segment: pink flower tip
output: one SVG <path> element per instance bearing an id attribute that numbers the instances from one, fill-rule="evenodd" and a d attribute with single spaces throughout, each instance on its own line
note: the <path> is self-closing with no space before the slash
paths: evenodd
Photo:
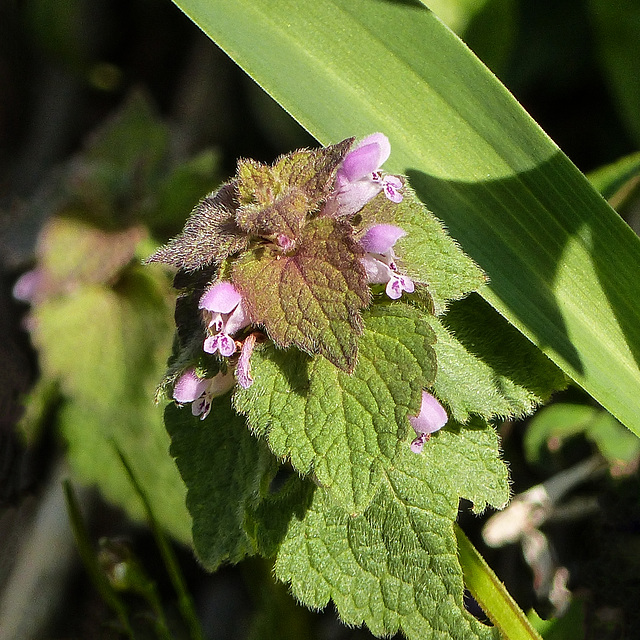
<path id="1" fill-rule="evenodd" d="M 207 379 L 199 378 L 195 372 L 195 368 L 191 367 L 185 371 L 177 381 L 174 387 L 173 394 L 174 399 L 179 403 L 183 403 L 192 402 L 201 396 L 206 389 L 209 382 Z"/>
<path id="2" fill-rule="evenodd" d="M 418 415 L 409 417 L 409 421 L 417 436 L 411 443 L 411 448 L 413 452 L 418 453 L 422 451 L 423 446 L 431 434 L 442 428 L 448 422 L 448 416 L 445 410 L 436 398 L 428 392 L 423 389 L 421 407 Z"/>
<path id="3" fill-rule="evenodd" d="M 219 281 L 208 289 L 202 296 L 199 303 L 199 308 L 215 313 L 230 314 L 238 305 L 242 299 L 241 295 L 230 282 L 224 281 Z"/>
<path id="4" fill-rule="evenodd" d="M 390 250 L 400 238 L 406 235 L 406 232 L 401 228 L 397 226 L 388 224 L 377 224 L 368 229 L 360 241 L 360 245 L 368 252 L 373 253 L 383 254 Z"/>
<path id="5" fill-rule="evenodd" d="M 340 168 L 337 176 L 339 181 L 354 182 L 368 176 L 378 170 L 381 165 L 387 160 L 390 154 L 390 144 L 388 139 L 383 133 L 375 133 L 368 136 L 361 141 L 346 155 Z"/>

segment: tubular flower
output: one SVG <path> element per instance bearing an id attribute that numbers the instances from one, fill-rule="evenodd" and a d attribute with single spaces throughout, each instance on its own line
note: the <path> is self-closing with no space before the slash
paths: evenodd
<path id="1" fill-rule="evenodd" d="M 232 388 L 234 384 L 234 378 L 231 372 L 217 374 L 212 378 L 201 378 L 195 373 L 195 368 L 191 367 L 185 371 L 175 384 L 173 396 L 178 403 L 182 404 L 192 402 L 191 408 L 193 416 L 200 416 L 201 421 L 205 419 L 210 412 L 213 398 L 222 395 Z"/>
<path id="2" fill-rule="evenodd" d="M 420 411 L 417 416 L 409 417 L 409 421 L 418 436 L 411 442 L 411 450 L 415 453 L 420 453 L 424 445 L 427 441 L 432 433 L 437 431 L 443 427 L 448 421 L 448 416 L 445 410 L 436 398 L 425 390 L 422 391 L 422 401 Z"/>
<path id="3" fill-rule="evenodd" d="M 396 203 L 401 202 L 403 198 L 401 191 L 403 184 L 402 180 L 396 176 L 384 176 L 380 170 L 381 165 L 387 160 L 390 154 L 390 144 L 388 139 L 383 133 L 374 133 L 361 141 L 355 148 L 346 155 L 336 175 L 335 190 L 336 214 L 342 216 L 348 216 L 357 212 L 382 190 L 388 199 Z"/>
<path id="4" fill-rule="evenodd" d="M 378 224 L 370 228 L 360 240 L 360 244 L 367 253 L 361 260 L 366 272 L 369 283 L 386 284 L 386 292 L 389 298 L 396 300 L 400 298 L 403 291 L 411 293 L 415 290 L 413 281 L 407 276 L 398 273 L 395 254 L 393 248 L 398 239 L 406 235 L 405 231 L 399 227 L 387 224 Z"/>
<path id="5" fill-rule="evenodd" d="M 205 352 L 213 354 L 217 351 L 224 357 L 232 356 L 236 350 L 236 345 L 232 335 L 250 324 L 241 295 L 230 282 L 220 281 L 208 289 L 202 296 L 198 307 L 207 313 L 209 334 L 204 343 L 203 348 Z"/>

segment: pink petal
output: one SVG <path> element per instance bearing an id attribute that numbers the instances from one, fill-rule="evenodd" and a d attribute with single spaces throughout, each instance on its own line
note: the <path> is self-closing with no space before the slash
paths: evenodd
<path id="1" fill-rule="evenodd" d="M 224 333 L 220 333 L 206 338 L 202 349 L 207 353 L 214 354 L 217 350 L 224 357 L 228 357 L 234 354 L 236 350 L 235 341 L 228 335 Z"/>
<path id="2" fill-rule="evenodd" d="M 402 286 L 400 279 L 396 277 L 392 277 L 387 284 L 385 290 L 388 297 L 393 300 L 398 300 L 401 296 L 403 291 Z"/>
<path id="3" fill-rule="evenodd" d="M 368 229 L 360 241 L 360 245 L 368 252 L 381 254 L 385 253 L 394 246 L 398 239 L 406 235 L 406 232 L 401 228 L 394 225 L 386 224 L 378 224 Z"/>
<path id="4" fill-rule="evenodd" d="M 430 434 L 442 428 L 448 422 L 448 416 L 445 410 L 436 398 L 428 392 L 423 390 L 421 408 L 419 414 L 413 417 L 409 417 L 409 422 L 417 434 Z"/>
<path id="5" fill-rule="evenodd" d="M 235 308 L 224 324 L 224 332 L 229 335 L 233 335 L 238 331 L 246 327 L 250 324 L 250 320 L 243 302 L 240 302 Z"/>
<path id="6" fill-rule="evenodd" d="M 386 197 L 391 201 L 397 204 L 403 200 L 403 195 L 400 190 L 403 186 L 402 181 L 396 176 L 388 176 L 383 179 L 383 189 Z"/>
<path id="7" fill-rule="evenodd" d="M 192 402 L 199 398 L 205 391 L 209 383 L 208 379 L 199 378 L 195 372 L 195 367 L 186 370 L 178 380 L 174 386 L 173 397 L 177 402 L 182 403 Z"/>
<path id="8" fill-rule="evenodd" d="M 200 416 L 200 420 L 204 420 L 209 414 L 211 409 L 212 404 L 212 400 L 210 396 L 206 394 L 204 394 L 192 403 L 191 409 L 193 416 Z"/>
<path id="9" fill-rule="evenodd" d="M 388 139 L 383 133 L 374 133 L 360 141 L 353 150 L 346 155 L 337 173 L 338 187 L 340 187 L 343 181 L 350 182 L 354 182 L 359 180 L 378 170 L 383 163 L 387 160 L 390 154 L 390 144 Z"/>
<path id="10" fill-rule="evenodd" d="M 400 298 L 403 291 L 410 293 L 414 292 L 415 288 L 412 280 L 406 276 L 400 275 L 393 273 L 386 287 L 386 292 L 389 298 L 396 300 Z"/>
<path id="11" fill-rule="evenodd" d="M 413 453 L 421 453 L 424 445 L 429 438 L 431 434 L 424 433 L 417 436 L 411 443 L 410 447 Z"/>
<path id="12" fill-rule="evenodd" d="M 229 313 L 240 303 L 242 296 L 229 281 L 220 281 L 208 289 L 201 298 L 199 304 L 199 309 L 205 309 L 212 312 L 219 312 L 225 314 Z"/>
<path id="13" fill-rule="evenodd" d="M 356 213 L 379 193 L 382 189 L 382 185 L 376 183 L 367 177 L 352 183 L 347 183 L 343 187 L 339 187 L 336 195 L 337 203 L 337 210 L 335 215 L 340 216 L 349 216 Z"/>
<path id="14" fill-rule="evenodd" d="M 32 303 L 37 299 L 39 291 L 42 287 L 44 279 L 44 270 L 35 268 L 26 272 L 19 277 L 15 283 L 12 290 L 12 294 L 15 299 L 22 302 Z"/>
<path id="15" fill-rule="evenodd" d="M 253 379 L 250 374 L 250 358 L 256 343 L 256 333 L 251 333 L 245 338 L 237 365 L 236 372 L 238 383 L 242 388 L 247 389 L 253 384 Z"/>
<path id="16" fill-rule="evenodd" d="M 365 255 L 361 260 L 362 265 L 364 266 L 367 277 L 367 283 L 380 284 L 388 283 L 394 275 L 389 266 L 370 255 Z"/>
<path id="17" fill-rule="evenodd" d="M 390 143 L 388 137 L 382 133 L 378 132 L 369 135 L 357 144 L 356 149 L 373 144 L 377 145 L 379 150 L 378 164 L 376 168 L 378 168 L 389 158 L 391 150 Z"/>
<path id="18" fill-rule="evenodd" d="M 337 173 L 337 179 L 340 181 L 355 182 L 371 174 L 379 168 L 380 148 L 376 143 L 357 147 L 346 155 Z"/>
<path id="19" fill-rule="evenodd" d="M 398 276 L 401 282 L 402 287 L 405 292 L 409 293 L 413 293 L 415 290 L 415 286 L 413 282 L 409 277 L 405 276 Z"/>

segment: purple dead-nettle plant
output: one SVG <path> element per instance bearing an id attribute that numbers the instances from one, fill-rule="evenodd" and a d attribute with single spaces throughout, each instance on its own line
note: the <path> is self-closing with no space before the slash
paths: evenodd
<path id="1" fill-rule="evenodd" d="M 193 414 L 203 418 L 210 414 L 212 398 L 230 390 L 235 381 L 243 390 L 252 386 L 251 363 L 252 352 L 268 340 L 280 349 L 296 348 L 314 357 L 323 357 L 350 376 L 358 362 L 358 344 L 365 327 L 365 312 L 371 305 L 388 304 L 414 292 L 419 284 L 400 271 L 394 247 L 407 234 L 397 223 L 396 209 L 410 193 L 403 177 L 385 174 L 381 168 L 391 154 L 388 138 L 376 132 L 354 145 L 353 137 L 330 147 L 292 152 L 267 165 L 250 160 L 240 160 L 235 178 L 204 199 L 194 210 L 182 233 L 156 252 L 148 261 L 169 263 L 178 269 L 175 284 L 181 291 L 176 313 L 179 338 L 164 388 L 173 388 L 172 397 L 180 404 L 191 402 Z M 218 371 L 214 377 L 200 378 L 195 371 Z M 378 295 L 385 284 L 386 297 Z"/>

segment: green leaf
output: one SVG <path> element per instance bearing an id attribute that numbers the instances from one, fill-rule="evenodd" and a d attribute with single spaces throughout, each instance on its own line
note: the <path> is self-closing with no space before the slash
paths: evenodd
<path id="1" fill-rule="evenodd" d="M 640 181 L 640 151 L 623 157 L 608 165 L 599 168 L 590 173 L 588 177 L 593 186 L 619 211 L 629 197 L 634 191 Z"/>
<path id="2" fill-rule="evenodd" d="M 441 450 L 431 446 L 440 439 L 441 431 L 425 446 L 423 455 L 415 455 L 406 446 L 394 467 L 386 472 L 378 494 L 364 513 L 354 517 L 335 507 L 323 489 L 317 488 L 303 518 L 292 518 L 276 560 L 275 572 L 278 578 L 291 584 L 292 593 L 310 608 L 324 608 L 332 598 L 343 621 L 350 625 L 366 624 L 375 635 L 392 635 L 401 629 L 407 638 L 488 638 L 497 637 L 491 629 L 480 624 L 464 609 L 462 577 L 453 527 L 458 504 L 457 478 L 478 474 L 481 482 L 492 475 L 472 458 L 467 462 L 446 458 Z"/>
<path id="3" fill-rule="evenodd" d="M 90 218 L 111 226 L 115 220 L 130 223 L 138 214 L 138 210 L 146 197 L 158 187 L 164 174 L 166 157 L 169 149 L 169 129 L 157 116 L 141 93 L 133 93 L 121 108 L 91 137 L 85 150 L 70 165 L 64 188 L 74 204 L 80 205 Z"/>
<path id="4" fill-rule="evenodd" d="M 245 519 L 266 492 L 277 467 L 275 459 L 264 445 L 250 435 L 245 419 L 231 409 L 229 395 L 214 400 L 210 415 L 202 421 L 192 415 L 188 407 L 179 408 L 172 403 L 165 408 L 165 423 L 171 437 L 171 451 L 187 488 L 187 506 L 193 519 L 193 543 L 199 559 L 208 570 L 213 571 L 226 561 L 237 562 L 245 556 L 255 553 L 254 543 L 245 531 Z"/>
<path id="5" fill-rule="evenodd" d="M 137 245 L 146 235 L 146 231 L 141 227 L 131 227 L 125 230 L 108 232 L 95 227 L 82 220 L 68 217 L 53 217 L 46 223 L 39 236 L 37 252 L 39 261 L 38 268 L 42 274 L 38 287 L 36 302 L 41 298 L 61 294 L 85 284 L 111 283 L 117 279 L 120 272 L 133 259 Z"/>
<path id="6" fill-rule="evenodd" d="M 178 5 L 308 130 L 324 144 L 381 130 L 390 137 L 393 152 L 384 169 L 408 176 L 420 197 L 489 277 L 490 285 L 481 295 L 569 375 L 634 432 L 640 435 L 640 413 L 637 409 L 640 392 L 640 300 L 636 294 L 640 273 L 640 241 L 484 66 L 432 13 L 414 3 L 371 0 L 326 0 L 314 3 L 291 3 L 285 0 L 176 0 Z"/>
<path id="7" fill-rule="evenodd" d="M 437 338 L 435 346 L 438 366 L 434 387 L 437 397 L 446 403 L 452 417 L 460 422 L 466 422 L 472 413 L 489 420 L 498 417 L 520 418 L 533 412 L 538 405 L 548 399 L 552 392 L 565 386 L 565 379 L 561 371 L 544 355 L 503 319 L 495 317 L 490 308 L 479 296 L 473 295 L 462 303 L 456 303 L 442 319 L 428 317 Z"/>
<path id="8" fill-rule="evenodd" d="M 447 477 L 445 485 L 456 495 L 472 502 L 474 513 L 481 513 L 489 505 L 498 509 L 505 508 L 510 496 L 509 485 L 509 472 L 501 457 L 501 441 L 495 430 L 480 418 L 476 417 L 470 420 L 468 424 L 463 426 L 451 421 L 430 440 L 423 450 L 429 453 L 424 463 L 432 465 L 436 464 L 434 459 L 443 460 L 440 472 Z"/>
<path id="9" fill-rule="evenodd" d="M 146 213 L 145 219 L 154 230 L 159 228 L 168 235 L 183 226 L 185 218 L 185 213 L 193 208 L 195 202 L 217 182 L 216 176 L 220 161 L 220 154 L 209 150 L 205 150 L 196 156 L 182 161 L 174 167 L 158 187 L 157 199 Z"/>
<path id="10" fill-rule="evenodd" d="M 364 270 L 358 258 L 363 252 L 351 237 L 349 226 L 329 218 L 317 218 L 308 222 L 293 252 L 284 254 L 260 247 L 240 258 L 233 268 L 232 282 L 244 296 L 247 307 L 254 322 L 264 326 L 270 338 L 279 346 L 284 348 L 294 345 L 308 353 L 318 353 L 343 370 L 352 371 L 356 361 L 359 335 L 363 329 L 359 311 L 369 303 L 369 291 Z"/>
<path id="11" fill-rule="evenodd" d="M 510 640 L 542 640 L 541 637 L 510 595 L 504 586 L 477 551 L 460 528 L 456 525 L 455 529 L 458 545 L 460 561 L 463 569 L 464 580 L 472 595 L 489 615 L 495 627 L 501 632 L 501 636 Z"/>
<path id="12" fill-rule="evenodd" d="M 430 385 L 435 374 L 435 360 L 431 345 L 435 337 L 420 312 L 401 303 L 373 306 L 367 313 L 364 333 L 360 340 L 359 361 L 352 375 L 340 371 L 323 358 L 310 358 L 295 351 L 281 351 L 269 346 L 257 350 L 252 357 L 253 384 L 248 390 L 238 389 L 234 398 L 235 408 L 246 414 L 251 428 L 258 436 L 265 437 L 272 451 L 280 458 L 287 458 L 300 474 L 312 473 L 315 480 L 327 489 L 332 499 L 350 513 L 361 513 L 375 494 L 383 469 L 390 467 L 401 450 L 408 447 L 407 437 L 410 430 L 407 416 L 419 413 L 422 388 Z"/>
<path id="13" fill-rule="evenodd" d="M 115 288 L 95 284 L 78 287 L 68 294 L 46 300 L 34 308 L 32 337 L 38 350 L 43 378 L 58 382 L 64 400 L 57 420 L 68 445 L 68 456 L 72 467 L 84 482 L 96 483 L 107 498 L 124 507 L 135 517 L 143 518 L 144 510 L 122 467 L 114 450 L 114 444 L 130 458 L 136 476 L 154 505 L 158 521 L 180 540 L 190 540 L 190 519 L 184 504 L 185 491 L 174 464 L 167 455 L 169 440 L 163 425 L 161 409 L 153 405 L 154 388 L 162 375 L 172 339 L 170 291 L 165 276 L 149 268 L 134 267 L 122 274 Z"/>

